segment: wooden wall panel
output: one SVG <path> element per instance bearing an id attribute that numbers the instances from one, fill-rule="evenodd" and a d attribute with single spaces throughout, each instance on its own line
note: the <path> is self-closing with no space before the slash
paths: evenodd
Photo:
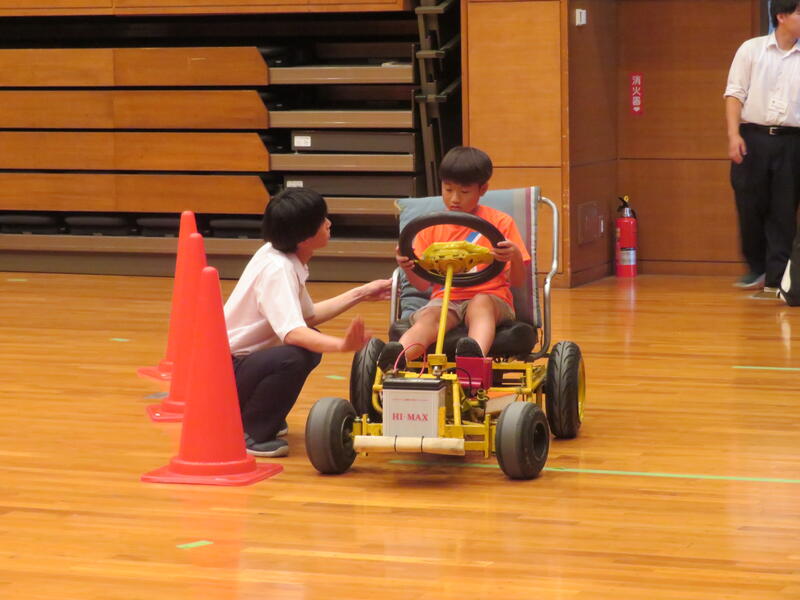
<path id="1" fill-rule="evenodd" d="M 639 261 L 681 261 L 740 262 L 737 219 L 733 196 L 728 180 L 729 164 L 727 160 L 702 161 L 694 160 L 619 160 L 619 193 L 629 194 L 638 214 L 640 248 Z"/>
<path id="2" fill-rule="evenodd" d="M 250 6 L 265 7 L 275 7 L 297 11 L 306 11 L 310 0 L 191 0 L 190 5 L 195 8 L 213 8 Z M 171 8 L 184 9 L 186 5 L 174 0 L 114 0 L 115 6 L 121 9 L 130 8 L 143 8 L 167 10 Z"/>
<path id="3" fill-rule="evenodd" d="M 113 49 L 5 49 L 0 52 L 0 87 L 98 87 L 114 85 L 114 64 Z"/>
<path id="4" fill-rule="evenodd" d="M 47 128 L 60 129 L 115 129 L 112 96 L 113 92 L 101 91 L 35 91 L 0 91 L 0 128 L 39 129 Z"/>
<path id="5" fill-rule="evenodd" d="M 560 208 L 562 220 L 565 213 L 562 200 L 562 170 L 558 168 L 496 168 L 490 183 L 490 189 L 508 189 L 526 187 L 537 185 L 541 187 L 542 195 L 552 200 Z M 553 236 L 552 223 L 552 217 L 549 209 L 540 211 L 539 218 L 540 222 L 539 233 L 539 254 L 537 262 L 537 271 L 543 273 L 549 271 L 552 258 L 551 249 Z M 564 250 L 569 245 L 565 243 L 563 220 L 562 222 L 562 239 L 559 247 L 562 254 L 559 266 L 559 273 L 565 272 L 565 266 L 568 262 L 563 254 Z"/>
<path id="6" fill-rule="evenodd" d="M 111 170 L 115 169 L 114 152 L 114 132 L 82 133 L 46 132 L 0 132 L 0 169 L 25 169 L 36 170 L 53 169 L 76 170 Z"/>
<path id="7" fill-rule="evenodd" d="M 373 0 L 351 0 L 348 2 L 335 2 L 332 0 L 310 0 L 309 9 L 310 12 L 348 12 L 371 11 L 402 10 L 409 10 L 415 6 L 413 0 L 388 0 L 385 2 L 381 2 Z"/>
<path id="8" fill-rule="evenodd" d="M 245 14 L 278 13 L 376 12 L 409 10 L 412 6 L 410 0 L 350 0 L 346 2 L 336 2 L 332 0 L 198 0 L 194 1 L 176 0 L 0 0 L 0 16 L 57 16 L 102 15 L 111 14 L 120 16 L 129 15 Z"/>
<path id="9" fill-rule="evenodd" d="M 118 48 L 114 50 L 114 76 L 116 86 L 217 86 L 268 85 L 267 66 L 256 47 L 203 47 L 201 48 Z"/>
<path id="10" fill-rule="evenodd" d="M 569 26 L 568 56 L 569 74 L 569 159 L 572 166 L 617 159 L 617 149 L 618 61 L 617 4 L 606 0 L 570 0 L 568 4 Z M 588 20 L 585 26 L 578 27 L 574 25 L 574 14 L 577 9 L 587 10 Z"/>
<path id="11" fill-rule="evenodd" d="M 267 66 L 256 47 L 209 47 L 201 48 L 34 49 L 0 51 L 0 87 L 56 87 L 167 86 L 171 87 L 190 86 L 243 86 L 268 84 Z"/>
<path id="12" fill-rule="evenodd" d="M 201 213 L 262 214 L 270 196 L 258 176 L 174 175 L 116 175 L 116 209 L 120 211 L 141 212 L 175 212 L 189 209 Z"/>
<path id="13" fill-rule="evenodd" d="M 59 91 L 30 90 L 26 91 L 0 91 L 0 128 L 38 129 L 265 129 L 269 127 L 267 110 L 257 92 L 252 90 L 209 91 L 201 90 L 179 91 L 121 91 L 115 90 Z"/>
<path id="14" fill-rule="evenodd" d="M 346 3 L 323 4 L 321 0 L 310 0 L 312 4 L 307 2 L 274 4 L 272 0 L 259 4 L 251 2 L 243 3 L 236 3 L 232 0 L 226 0 L 213 4 L 203 4 L 197 3 L 154 7 L 144 5 L 147 0 L 143 0 L 141 5 L 117 6 L 114 10 L 115 15 L 150 15 L 157 11 L 159 14 L 168 15 L 191 14 L 249 14 L 268 13 L 363 12 L 374 12 L 409 10 L 411 6 L 411 0 L 388 0 L 387 2 L 354 0 Z"/>
<path id="15" fill-rule="evenodd" d="M 42 173 L 0 173 L 0 210 L 93 211 L 116 211 L 115 186 L 115 176 L 110 174 Z"/>
<path id="16" fill-rule="evenodd" d="M 641 271 L 646 272 L 728 274 L 741 268 L 737 220 L 729 178 L 729 162 L 726 158 L 726 138 L 723 94 L 731 61 L 739 45 L 752 36 L 757 17 L 751 0 L 652 0 L 646 3 L 633 0 L 619 0 L 620 71 L 619 76 L 619 193 L 630 195 L 639 217 Z M 629 77 L 633 71 L 643 74 L 643 113 L 637 117 L 630 112 Z"/>
<path id="17" fill-rule="evenodd" d="M 725 158 L 727 148 L 723 97 L 730 64 L 739 45 L 752 36 L 752 0 L 648 0 L 619 0 L 620 85 L 619 119 L 620 129 L 619 158 Z M 630 113 L 629 77 L 632 72 L 642 72 L 644 80 L 643 114 L 637 116 Z"/>
<path id="18" fill-rule="evenodd" d="M 268 112 L 257 92 L 253 90 L 235 90 L 223 91 L 193 90 L 189 91 L 113 91 L 112 96 L 115 127 L 121 129 L 149 128 L 154 129 L 268 129 Z"/>
<path id="19" fill-rule="evenodd" d="M 561 163 L 561 112 L 560 7 L 558 1 L 527 1 L 523 2 L 489 2 L 467 3 L 467 25 L 468 113 L 469 143 L 487 151 L 498 167 L 534 166 L 559 167 Z"/>
<path id="20" fill-rule="evenodd" d="M 0 10 L 5 9 L 12 9 L 16 11 L 29 11 L 33 14 L 38 14 L 41 10 L 54 9 L 67 9 L 96 8 L 111 8 L 113 5 L 113 0 L 0 0 Z"/>
<path id="21" fill-rule="evenodd" d="M 199 171 L 242 171 L 261 172 L 269 170 L 269 159 L 267 150 L 257 134 L 235 133 L 154 133 L 150 134 L 138 133 L 115 133 L 115 169 L 120 170 Z"/>
<path id="22" fill-rule="evenodd" d="M 615 209 L 617 204 L 617 160 L 613 159 L 608 161 L 570 167 L 570 208 L 569 215 L 572 247 L 570 268 L 572 273 L 587 271 L 612 262 L 613 258 L 612 251 L 614 232 Z"/>
<path id="23" fill-rule="evenodd" d="M 109 174 L 67 173 L 0 173 L 0 210 L 167 212 L 179 212 L 187 209 L 202 213 L 262 214 L 269 196 L 259 177 L 255 176 Z"/>
<path id="24" fill-rule="evenodd" d="M 61 170 L 143 170 L 186 171 L 267 171 L 269 167 L 267 151 L 257 134 L 221 133 L 136 133 L 112 132 L 0 132 L 0 169 Z"/>

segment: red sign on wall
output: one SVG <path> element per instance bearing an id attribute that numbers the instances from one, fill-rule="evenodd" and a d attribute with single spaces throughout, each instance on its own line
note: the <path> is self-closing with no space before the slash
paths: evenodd
<path id="1" fill-rule="evenodd" d="M 630 82 L 631 114 L 635 115 L 639 115 L 643 114 L 643 77 L 641 73 L 632 73 L 630 77 Z"/>

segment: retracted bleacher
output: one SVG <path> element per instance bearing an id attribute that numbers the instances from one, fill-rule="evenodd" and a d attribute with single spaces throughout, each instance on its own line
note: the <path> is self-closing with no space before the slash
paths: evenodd
<path id="1" fill-rule="evenodd" d="M 91 27 L 58 30 L 65 47 L 44 47 L 58 23 L 28 25 L 13 47 L 0 48 L 0 217 L 14 222 L 0 231 L 0 269 L 157 274 L 171 274 L 174 245 L 167 222 L 183 210 L 194 210 L 207 237 L 208 260 L 229 277 L 237 277 L 244 260 L 259 246 L 251 222 L 261 214 L 270 197 L 284 187 L 308 186 L 326 196 L 334 224 L 331 244 L 320 254 L 330 259 L 316 275 L 321 279 L 359 279 L 383 274 L 393 261 L 395 221 L 394 198 L 430 193 L 431 169 L 444 147 L 458 143 L 457 135 L 431 145 L 421 123 L 417 16 L 352 15 L 333 28 L 328 20 L 286 17 L 283 28 L 263 20 L 266 39 L 250 21 L 247 35 L 236 36 L 237 23 L 228 22 L 217 37 L 187 21 L 169 25 L 155 17 L 133 29 L 115 22 L 93 36 Z M 25 217 L 41 226 L 25 228 Z"/>

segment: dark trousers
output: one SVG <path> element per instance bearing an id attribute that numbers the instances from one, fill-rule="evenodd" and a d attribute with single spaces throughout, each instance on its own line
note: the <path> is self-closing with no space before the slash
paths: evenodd
<path id="1" fill-rule="evenodd" d="M 800 202 L 800 135 L 782 135 L 772 136 L 763 131 L 755 130 L 743 126 L 741 132 L 747 146 L 747 154 L 741 164 L 731 163 L 731 183 L 734 190 L 739 219 L 742 252 L 752 273 L 766 273 L 765 286 L 778 287 L 787 263 L 796 229 L 797 209 Z"/>
<path id="2" fill-rule="evenodd" d="M 257 351 L 245 356 L 233 358 L 235 376 L 244 431 L 258 443 L 275 439 L 280 427 L 296 401 L 308 375 L 320 362 L 322 355 L 290 344 Z"/>

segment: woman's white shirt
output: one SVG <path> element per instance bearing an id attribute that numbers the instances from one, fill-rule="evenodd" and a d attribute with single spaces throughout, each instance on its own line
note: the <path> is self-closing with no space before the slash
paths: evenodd
<path id="1" fill-rule="evenodd" d="M 273 248 L 270 243 L 266 243 L 252 257 L 225 305 L 224 310 L 227 329 L 232 355 L 248 354 L 260 349 L 281 345 L 286 335 L 295 328 L 307 326 L 306 321 L 314 316 L 314 306 L 305 286 L 309 269 L 292 253 L 287 254 Z"/>

